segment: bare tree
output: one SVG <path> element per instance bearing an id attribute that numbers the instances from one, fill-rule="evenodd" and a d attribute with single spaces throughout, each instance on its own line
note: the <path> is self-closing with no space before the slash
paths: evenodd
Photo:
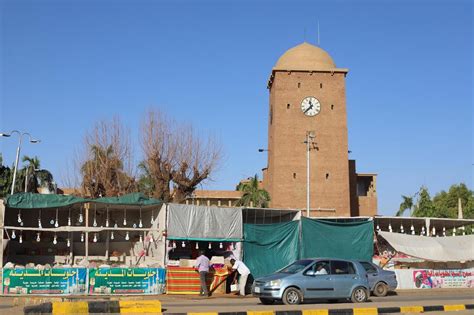
<path id="1" fill-rule="evenodd" d="M 123 125 L 118 117 L 114 117 L 110 122 L 105 120 L 97 122 L 91 131 L 85 135 L 84 140 L 85 157 L 82 163 L 80 163 L 80 171 L 82 175 L 82 190 L 84 194 L 92 197 L 107 196 L 116 196 L 135 191 L 137 190 L 135 179 L 133 175 L 132 156 L 131 143 L 128 130 Z"/>
<path id="2" fill-rule="evenodd" d="M 175 121 L 170 119 L 162 112 L 155 110 L 151 110 L 146 114 L 142 124 L 142 146 L 145 158 L 142 166 L 153 185 L 153 196 L 167 201 L 181 202 L 193 192 L 200 183 L 209 178 L 221 159 L 221 146 L 213 137 L 200 135 L 190 126 L 179 124 Z M 174 189 L 171 194 L 171 185 Z"/>
<path id="3" fill-rule="evenodd" d="M 173 201 L 178 202 L 184 201 L 186 197 L 191 195 L 199 184 L 208 178 L 215 169 L 221 158 L 221 145 L 211 136 L 203 136 L 198 134 L 192 126 L 182 126 L 176 136 L 179 144 L 176 162 L 176 166 L 172 173 L 174 192 Z"/>
<path id="4" fill-rule="evenodd" d="M 149 178 L 152 185 L 150 193 L 156 198 L 158 198 L 166 202 L 171 201 L 171 193 L 170 189 L 173 166 L 175 162 L 177 145 L 172 136 L 173 130 L 174 122 L 168 119 L 162 112 L 158 111 L 149 110 L 142 121 L 141 136 L 141 143 L 144 155 L 144 160 L 141 164 L 141 168 L 145 176 Z"/>

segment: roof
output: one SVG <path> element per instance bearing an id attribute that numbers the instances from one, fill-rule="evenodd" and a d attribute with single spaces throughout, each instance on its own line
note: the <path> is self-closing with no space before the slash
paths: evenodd
<path id="1" fill-rule="evenodd" d="M 219 199 L 240 199 L 244 193 L 240 191 L 222 190 L 195 190 L 194 193 L 194 198 L 198 198 Z"/>
<path id="2" fill-rule="evenodd" d="M 336 66 L 330 55 L 325 50 L 305 42 L 301 44 L 289 49 L 282 55 L 274 66 L 273 70 L 335 70 Z"/>

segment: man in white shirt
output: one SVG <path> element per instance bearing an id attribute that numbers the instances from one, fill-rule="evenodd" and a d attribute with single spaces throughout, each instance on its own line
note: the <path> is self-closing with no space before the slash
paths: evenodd
<path id="1" fill-rule="evenodd" d="M 248 275 L 249 277 L 250 272 L 249 268 L 241 261 L 236 261 L 235 259 L 231 259 L 230 261 L 232 266 L 232 269 L 237 271 L 240 275 L 239 286 L 240 292 L 240 296 L 245 296 L 245 289 L 247 281 Z"/>
<path id="2" fill-rule="evenodd" d="M 317 271 L 314 273 L 317 275 L 324 275 L 328 274 L 326 269 L 321 265 L 320 265 L 317 267 Z"/>
<path id="3" fill-rule="evenodd" d="M 318 275 L 327 275 L 328 273 L 324 265 L 324 263 L 317 263 L 316 270 L 315 274 Z"/>

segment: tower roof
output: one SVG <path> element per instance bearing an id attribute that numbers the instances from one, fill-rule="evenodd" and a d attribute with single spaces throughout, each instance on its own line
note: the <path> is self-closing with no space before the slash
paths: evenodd
<path id="1" fill-rule="evenodd" d="M 274 70 L 327 70 L 336 69 L 336 65 L 328 53 L 322 49 L 306 42 L 301 44 L 287 50 L 278 60 L 273 69 Z"/>

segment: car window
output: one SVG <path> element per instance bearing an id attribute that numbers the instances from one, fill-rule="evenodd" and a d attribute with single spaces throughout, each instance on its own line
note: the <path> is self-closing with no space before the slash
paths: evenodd
<path id="1" fill-rule="evenodd" d="M 314 271 L 315 275 L 326 275 L 330 273 L 330 262 L 328 261 L 317 261 L 311 268 L 311 270 Z"/>
<path id="2" fill-rule="evenodd" d="M 301 271 L 314 261 L 312 260 L 298 260 L 288 266 L 284 268 L 279 271 L 281 273 L 289 273 L 293 274 Z"/>
<path id="3" fill-rule="evenodd" d="M 362 266 L 363 266 L 367 273 L 376 273 L 377 271 L 373 265 L 368 262 L 360 262 Z"/>
<path id="4" fill-rule="evenodd" d="M 352 263 L 343 261 L 332 261 L 331 264 L 331 274 L 336 275 L 351 274 L 355 274 L 355 269 Z"/>

